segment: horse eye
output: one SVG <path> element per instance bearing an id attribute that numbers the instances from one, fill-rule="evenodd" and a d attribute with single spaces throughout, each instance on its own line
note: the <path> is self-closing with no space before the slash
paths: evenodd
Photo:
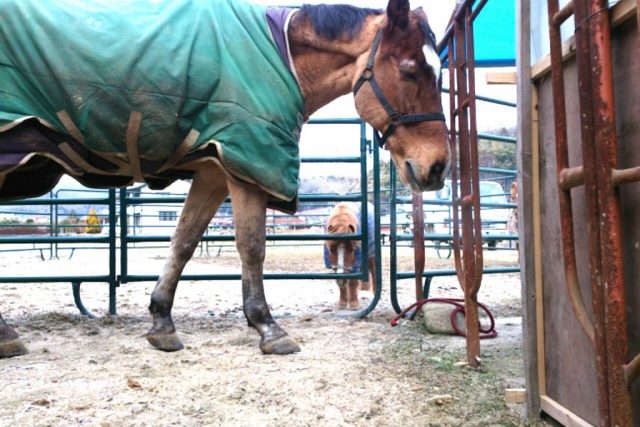
<path id="1" fill-rule="evenodd" d="M 400 73 L 402 78 L 407 79 L 405 80 L 417 81 L 417 74 L 405 70 L 401 70 Z"/>

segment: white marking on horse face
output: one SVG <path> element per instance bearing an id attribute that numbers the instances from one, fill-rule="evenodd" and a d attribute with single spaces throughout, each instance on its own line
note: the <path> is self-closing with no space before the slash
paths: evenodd
<path id="1" fill-rule="evenodd" d="M 337 273 L 341 274 L 344 273 L 345 248 L 345 247 L 344 243 L 342 243 L 338 245 L 337 251 L 338 255 L 337 256 L 337 260 L 338 266 Z"/>
<path id="2" fill-rule="evenodd" d="M 423 53 L 425 57 L 427 64 L 433 68 L 436 78 L 439 79 L 441 75 L 441 63 L 440 58 L 432 46 L 425 44 L 423 48 Z"/>

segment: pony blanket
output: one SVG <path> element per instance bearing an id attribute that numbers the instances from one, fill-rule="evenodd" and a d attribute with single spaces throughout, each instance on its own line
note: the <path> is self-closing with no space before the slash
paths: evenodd
<path id="1" fill-rule="evenodd" d="M 33 120 L 66 136 L 51 153 L 42 153 L 38 146 L 29 146 L 21 151 L 16 141 L 0 140 L 0 181 L 38 155 L 54 161 L 82 182 L 84 178 L 92 186 L 122 185 L 122 176 L 161 188 L 182 176 L 173 169 L 182 163 L 199 158 L 213 158 L 235 177 L 257 184 L 279 201 L 290 202 L 296 200 L 299 168 L 298 142 L 304 107 L 299 87 L 272 33 L 274 26 L 266 8 L 236 0 L 182 1 L 178 0 L 154 1 L 150 0 L 118 1 L 109 0 L 77 1 L 0 0 L 0 136 L 26 121 Z"/>

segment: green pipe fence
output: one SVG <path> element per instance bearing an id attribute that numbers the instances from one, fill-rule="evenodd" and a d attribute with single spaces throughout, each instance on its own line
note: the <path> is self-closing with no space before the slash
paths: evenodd
<path id="1" fill-rule="evenodd" d="M 40 275 L 14 276 L 0 275 L 0 283 L 61 283 L 68 282 L 72 284 L 72 290 L 79 309 L 86 314 L 90 314 L 82 305 L 80 299 L 80 283 L 107 283 L 109 287 L 109 314 L 116 315 L 116 288 L 118 284 L 116 265 L 116 191 L 112 189 L 101 193 L 108 196 L 97 198 L 57 198 L 52 194 L 46 198 L 31 199 L 0 203 L 1 206 L 47 206 L 80 205 L 87 204 L 108 206 L 109 213 L 108 218 L 108 236 L 61 236 L 57 235 L 41 236 L 0 236 L 0 245 L 15 244 L 44 244 L 57 245 L 62 243 L 69 244 L 89 243 L 101 245 L 101 249 L 108 250 L 109 265 L 107 274 L 97 275 L 71 275 L 49 276 Z M 50 220 L 50 228 L 53 229 L 54 220 Z"/>
<path id="2" fill-rule="evenodd" d="M 349 202 L 361 203 L 361 218 L 367 219 L 368 171 L 367 165 L 368 153 L 373 155 L 374 208 L 376 212 L 376 240 L 380 240 L 379 221 L 380 204 L 379 189 L 379 155 L 377 145 L 373 146 L 366 133 L 366 124 L 360 119 L 319 119 L 310 121 L 309 125 L 357 125 L 360 130 L 360 155 L 351 157 L 340 156 L 328 157 L 306 157 L 301 159 L 301 163 L 351 163 L 360 165 L 360 193 L 351 195 L 301 194 L 299 198 L 301 204 Z M 136 206 L 159 204 L 183 204 L 185 196 L 145 197 L 126 189 L 120 189 L 120 272 L 119 279 L 120 283 L 156 281 L 159 276 L 155 274 L 129 274 L 129 251 L 138 244 L 149 243 L 170 243 L 171 235 L 133 235 L 129 232 L 131 216 L 128 211 Z M 363 219 L 360 233 L 336 236 L 323 233 L 310 233 L 300 234 L 290 233 L 266 235 L 266 242 L 316 242 L 328 240 L 360 240 L 363 254 L 367 253 L 369 245 L 367 232 L 368 226 L 367 221 Z M 363 259 L 361 273 L 268 273 L 264 275 L 264 280 L 279 280 L 284 281 L 306 279 L 310 280 L 353 279 L 368 280 L 369 270 L 368 263 Z M 377 274 L 376 279 L 374 297 L 366 308 L 357 312 L 336 315 L 342 317 L 363 317 L 369 314 L 379 302 L 382 288 L 381 274 Z M 217 281 L 240 280 L 240 274 L 186 274 L 181 276 L 181 280 L 193 281 L 198 280 Z M 221 234 L 215 229 L 209 229 L 207 234 L 202 238 L 202 242 L 229 243 L 235 241 L 235 235 Z M 378 271 L 381 271 L 381 249 L 376 246 L 376 263 Z M 228 207 L 228 199 L 223 206 Z M 286 215 L 275 215 L 280 218 Z"/>

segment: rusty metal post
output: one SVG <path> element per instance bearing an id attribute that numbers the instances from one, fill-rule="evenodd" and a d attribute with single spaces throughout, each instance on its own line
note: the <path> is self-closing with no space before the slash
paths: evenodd
<path id="1" fill-rule="evenodd" d="M 458 178 L 457 131 L 457 118 L 458 114 L 457 99 L 456 70 L 453 37 L 450 37 L 448 43 L 449 80 L 450 116 L 450 130 L 451 176 L 452 187 L 451 192 L 453 204 L 452 205 L 452 227 L 454 260 L 457 277 L 460 284 L 464 284 L 464 277 L 460 253 L 460 227 L 458 203 L 458 185 L 457 187 Z"/>
<path id="2" fill-rule="evenodd" d="M 423 300 L 422 280 L 425 264 L 425 249 L 424 226 L 424 217 L 423 198 L 421 192 L 413 192 L 412 201 L 413 233 L 414 256 L 415 288 L 416 302 Z"/>
<path id="3" fill-rule="evenodd" d="M 477 299 L 472 298 L 475 285 L 476 263 L 474 237 L 473 208 L 474 204 L 472 188 L 472 161 L 470 153 L 470 143 L 469 108 L 470 100 L 468 86 L 468 51 L 466 31 L 466 18 L 470 12 L 467 7 L 465 14 L 459 14 L 454 21 L 455 55 L 457 91 L 458 96 L 457 111 L 459 142 L 459 177 L 460 197 L 456 197 L 458 184 L 452 180 L 452 186 L 454 209 L 460 208 L 462 220 L 462 261 L 458 260 L 461 256 L 458 250 L 456 254 L 457 263 L 462 265 L 463 277 L 461 284 L 464 292 L 465 302 L 465 315 L 468 364 L 472 366 L 478 366 L 480 362 L 480 350 L 477 305 Z M 460 231 L 454 227 L 454 239 L 458 239 Z"/>
<path id="4" fill-rule="evenodd" d="M 585 187 L 586 221 L 587 233 L 589 244 L 589 258 L 592 299 L 597 382 L 598 396 L 599 422 L 601 426 L 610 425 L 610 407 L 608 399 L 608 377 L 603 283 L 602 272 L 602 260 L 600 248 L 598 193 L 598 184 L 597 173 L 583 173 L 582 179 Z M 596 155 L 595 138 L 593 126 L 593 93 L 591 77 L 590 44 L 590 35 L 589 26 L 586 22 L 588 14 L 587 10 L 588 6 L 585 0 L 573 0 L 572 4 L 576 23 L 575 37 L 576 43 L 576 58 L 578 74 L 580 120 L 581 126 L 581 145 L 583 156 L 583 171 L 595 171 L 597 167 L 596 162 Z"/>
<path id="5" fill-rule="evenodd" d="M 468 92 L 470 125 L 470 148 L 471 171 L 473 198 L 473 215 L 474 237 L 475 267 L 473 286 L 470 292 L 475 303 L 474 308 L 476 312 L 475 316 L 477 321 L 477 295 L 481 285 L 483 270 L 483 263 L 481 210 L 479 165 L 478 146 L 477 113 L 476 108 L 475 73 L 475 57 L 473 27 L 473 20 L 477 15 L 488 0 L 482 0 L 472 14 L 470 9 L 467 10 L 465 22 L 465 32 L 467 40 L 467 47 L 468 79 L 469 88 Z"/>
<path id="6" fill-rule="evenodd" d="M 553 105 L 555 132 L 556 160 L 558 173 L 558 180 L 561 181 L 561 172 L 569 168 L 567 134 L 566 125 L 567 121 L 565 101 L 565 93 L 562 63 L 562 45 L 559 25 L 555 25 L 553 17 L 558 13 L 558 0 L 548 0 L 552 88 L 554 93 L 553 100 Z M 573 219 L 570 189 L 563 189 L 559 186 L 559 205 L 562 249 L 564 261 L 566 283 L 569 298 L 578 322 L 589 338 L 593 343 L 595 339 L 594 326 L 587 313 L 578 280 L 575 252 L 575 247 L 573 225 Z"/>
<path id="7" fill-rule="evenodd" d="M 613 73 L 611 55 L 611 34 L 609 9 L 607 0 L 591 0 L 588 17 L 590 33 L 590 52 L 593 94 L 594 122 L 598 192 L 598 199 L 600 210 L 600 238 L 604 287 L 606 343 L 609 384 L 609 401 L 612 425 L 632 426 L 631 395 L 625 384 L 624 366 L 628 361 L 628 343 L 622 248 L 619 193 L 617 188 L 612 183 L 612 172 L 617 166 L 617 141 L 615 117 L 615 103 L 613 87 Z"/>

